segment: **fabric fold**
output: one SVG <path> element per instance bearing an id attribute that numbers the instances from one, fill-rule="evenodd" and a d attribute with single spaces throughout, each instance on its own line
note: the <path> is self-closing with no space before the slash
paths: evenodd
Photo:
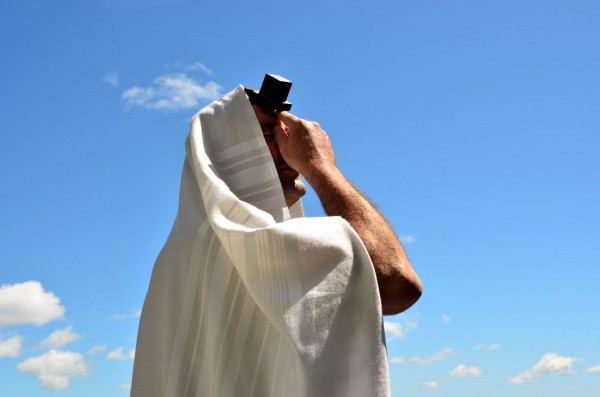
<path id="1" fill-rule="evenodd" d="M 202 110 L 192 119 L 183 169 L 178 213 L 171 232 L 156 262 L 140 320 L 131 395 L 135 397 L 210 396 L 389 396 L 388 371 L 380 301 L 372 264 L 361 240 L 349 224 L 340 217 L 303 218 L 301 202 L 288 210 L 277 173 L 256 118 L 241 86 Z"/>

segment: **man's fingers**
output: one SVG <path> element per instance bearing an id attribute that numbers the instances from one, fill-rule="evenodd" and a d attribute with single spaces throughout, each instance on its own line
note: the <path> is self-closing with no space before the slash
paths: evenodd
<path id="1" fill-rule="evenodd" d="M 277 112 L 277 114 L 280 120 L 284 122 L 286 125 L 291 126 L 292 124 L 296 124 L 301 123 L 302 120 L 294 115 L 286 111 L 280 111 L 282 112 Z"/>

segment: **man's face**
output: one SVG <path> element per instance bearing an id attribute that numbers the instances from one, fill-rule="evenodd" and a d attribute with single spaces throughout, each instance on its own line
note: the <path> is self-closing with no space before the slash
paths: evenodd
<path id="1" fill-rule="evenodd" d="M 275 140 L 275 128 L 281 128 L 288 129 L 283 125 L 274 112 L 260 105 L 254 104 L 252 106 L 254 110 L 262 131 L 266 143 L 270 152 L 280 180 L 288 207 L 300 199 L 306 192 L 306 187 L 300 178 L 299 173 L 288 165 L 281 154 Z"/>

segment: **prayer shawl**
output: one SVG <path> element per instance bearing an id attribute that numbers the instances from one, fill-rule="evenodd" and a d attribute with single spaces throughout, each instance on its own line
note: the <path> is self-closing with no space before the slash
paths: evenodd
<path id="1" fill-rule="evenodd" d="M 361 240 L 349 224 L 340 217 L 303 218 L 300 202 L 288 210 L 273 161 L 248 98 L 241 86 L 201 110 L 191 121 L 181 185 L 179 209 L 173 228 L 156 262 L 140 320 L 131 393 L 132 397 L 243 396 L 268 397 L 304 396 L 308 397 L 389 396 L 389 379 L 380 299 L 371 260 Z"/>

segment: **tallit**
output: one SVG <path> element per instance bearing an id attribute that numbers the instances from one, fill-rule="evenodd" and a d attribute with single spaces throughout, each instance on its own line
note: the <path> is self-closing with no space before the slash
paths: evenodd
<path id="1" fill-rule="evenodd" d="M 202 109 L 193 117 L 186 147 L 178 213 L 173 228 L 155 264 L 140 321 L 131 393 L 133 397 L 241 396 L 272 397 L 291 396 L 364 397 L 389 395 L 389 380 L 380 301 L 373 267 L 362 242 L 350 225 L 340 217 L 304 218 L 300 202 L 288 211 L 276 170 L 255 115 L 242 86 Z"/>

